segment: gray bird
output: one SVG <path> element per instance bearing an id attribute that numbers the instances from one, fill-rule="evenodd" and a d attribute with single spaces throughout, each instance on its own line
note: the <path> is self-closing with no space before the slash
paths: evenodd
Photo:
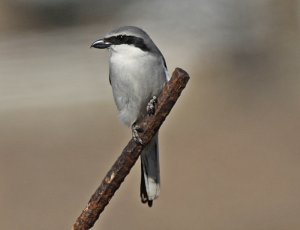
<path id="1" fill-rule="evenodd" d="M 119 114 L 120 119 L 123 123 L 132 128 L 133 138 L 140 143 L 141 141 L 137 134 L 141 131 L 136 124 L 143 116 L 154 114 L 156 100 L 166 82 L 169 80 L 169 77 L 164 57 L 147 33 L 138 27 L 130 26 L 125 26 L 110 32 L 103 38 L 94 42 L 91 47 L 102 49 L 108 49 L 110 52 L 109 69 L 109 79 L 112 89 L 114 98 Z M 141 182 L 140 193 L 142 202 L 147 204 L 151 207 L 154 199 L 158 198 L 160 191 L 160 177 L 159 160 L 158 137 L 158 132 L 144 149 L 141 155 Z"/>

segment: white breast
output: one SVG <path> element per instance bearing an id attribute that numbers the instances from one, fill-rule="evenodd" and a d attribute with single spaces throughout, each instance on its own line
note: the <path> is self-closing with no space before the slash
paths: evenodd
<path id="1" fill-rule="evenodd" d="M 141 116 L 146 113 L 146 105 L 152 96 L 158 96 L 166 80 L 165 70 L 162 61 L 159 57 L 130 45 L 118 45 L 111 47 L 110 68 L 110 78 L 115 102 L 120 113 L 120 119 L 129 126 Z"/>

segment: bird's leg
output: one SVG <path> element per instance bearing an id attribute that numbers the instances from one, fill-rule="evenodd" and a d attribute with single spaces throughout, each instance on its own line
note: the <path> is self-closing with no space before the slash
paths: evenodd
<path id="1" fill-rule="evenodd" d="M 140 126 L 135 123 L 137 122 L 134 122 L 131 127 L 132 131 L 132 136 L 134 140 L 136 143 L 143 144 L 142 140 L 139 136 L 139 133 L 142 133 L 144 131 Z"/>
<path id="2" fill-rule="evenodd" d="M 139 133 L 142 133 L 144 130 L 138 125 L 134 122 L 131 127 L 132 131 L 132 136 L 136 143 L 143 144 L 142 140 L 139 136 Z M 157 97 L 155 96 L 154 95 L 148 103 L 146 108 L 148 116 L 149 115 L 154 115 L 155 113 L 155 106 L 157 103 Z"/>
<path id="3" fill-rule="evenodd" d="M 157 97 L 155 96 L 154 95 L 148 103 L 146 108 L 147 110 L 147 114 L 150 115 L 154 115 L 155 113 L 155 106 L 157 103 Z"/>

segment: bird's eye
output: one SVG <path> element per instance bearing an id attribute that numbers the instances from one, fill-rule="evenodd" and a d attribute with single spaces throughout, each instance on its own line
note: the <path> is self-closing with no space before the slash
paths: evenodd
<path id="1" fill-rule="evenodd" d="M 123 41 L 125 37 L 124 35 L 119 35 L 117 36 L 120 41 Z"/>

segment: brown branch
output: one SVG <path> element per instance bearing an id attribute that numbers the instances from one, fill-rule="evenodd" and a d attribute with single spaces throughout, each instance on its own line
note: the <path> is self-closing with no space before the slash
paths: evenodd
<path id="1" fill-rule="evenodd" d="M 139 135 L 144 145 L 138 144 L 132 139 L 129 142 L 118 159 L 111 168 L 89 201 L 86 207 L 78 218 L 73 226 L 73 230 L 86 230 L 91 228 L 97 220 L 104 209 L 116 191 L 129 173 L 131 169 L 140 155 L 145 145 L 149 142 L 159 129 L 174 105 L 189 80 L 188 74 L 183 70 L 179 68 L 176 68 L 172 75 L 172 77 L 169 82 L 165 86 L 161 94 L 158 98 L 158 102 L 153 116 L 147 116 L 138 124 L 144 131 Z"/>

